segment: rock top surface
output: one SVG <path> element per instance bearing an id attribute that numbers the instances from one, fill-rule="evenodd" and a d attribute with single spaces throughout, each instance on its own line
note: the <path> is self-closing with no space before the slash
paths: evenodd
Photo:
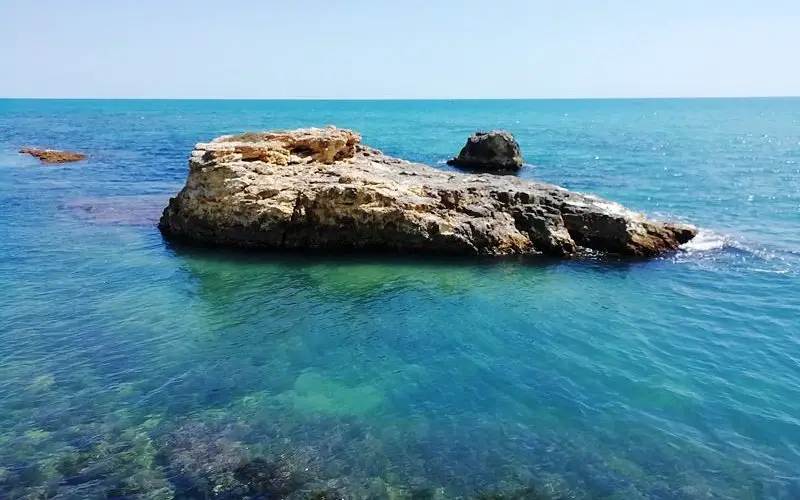
<path id="1" fill-rule="evenodd" d="M 42 162 L 48 164 L 55 164 L 81 161 L 86 159 L 87 155 L 83 153 L 48 149 L 28 148 L 21 148 L 19 153 L 33 156 L 37 158 Z"/>
<path id="2" fill-rule="evenodd" d="M 471 135 L 457 157 L 450 159 L 448 164 L 474 170 L 489 172 L 510 172 L 517 171 L 523 167 L 523 160 L 519 145 L 511 133 L 504 131 L 491 131 L 489 132 L 477 132 Z"/>
<path id="3" fill-rule="evenodd" d="M 224 136 L 207 143 L 197 145 L 191 155 L 189 176 L 183 189 L 169 203 L 162 215 L 158 226 L 166 238 L 195 244 L 274 249 L 352 252 L 484 255 L 533 255 L 572 256 L 586 249 L 630 256 L 652 256 L 675 249 L 695 236 L 697 229 L 688 225 L 653 221 L 618 204 L 591 195 L 572 192 L 557 186 L 506 176 L 454 173 L 394 158 L 361 144 L 361 136 L 353 131 L 330 128 Z"/>

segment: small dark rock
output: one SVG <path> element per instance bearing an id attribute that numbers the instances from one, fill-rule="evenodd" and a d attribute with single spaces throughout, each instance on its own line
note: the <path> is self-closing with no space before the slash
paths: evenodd
<path id="1" fill-rule="evenodd" d="M 478 132 L 469 137 L 466 144 L 462 149 L 458 156 L 448 161 L 448 164 L 474 170 L 481 170 L 489 172 L 515 172 L 522 168 L 523 161 L 519 145 L 511 133 L 504 131 L 492 131 L 490 132 Z"/>

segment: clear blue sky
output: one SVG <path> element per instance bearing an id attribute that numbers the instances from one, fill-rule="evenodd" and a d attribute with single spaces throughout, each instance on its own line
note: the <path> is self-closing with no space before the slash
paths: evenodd
<path id="1" fill-rule="evenodd" d="M 800 95 L 800 0 L 292 0 L 0 0 L 0 97 L 313 98 L 429 98 L 733 96 Z"/>

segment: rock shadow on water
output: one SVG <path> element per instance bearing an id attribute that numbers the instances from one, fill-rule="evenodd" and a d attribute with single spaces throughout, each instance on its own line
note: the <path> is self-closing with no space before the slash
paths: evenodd
<path id="1" fill-rule="evenodd" d="M 662 259 L 618 255 L 588 250 L 583 250 L 568 258 L 534 254 L 498 256 L 473 256 L 404 252 L 388 253 L 383 249 L 373 250 L 367 247 L 340 250 L 305 248 L 298 249 L 238 248 L 194 241 L 183 241 L 179 239 L 163 239 L 165 247 L 178 257 L 188 259 L 209 260 L 257 264 L 269 264 L 297 267 L 312 265 L 344 266 L 357 264 L 393 267 L 414 266 L 432 268 L 457 268 L 490 269 L 496 267 L 515 267 L 537 269 L 549 269 L 564 265 L 586 266 L 600 271 L 604 267 L 614 270 L 626 269 L 655 262 L 668 261 L 671 253 L 666 253 Z M 684 253 L 681 249 L 673 253 Z"/>
<path id="2" fill-rule="evenodd" d="M 169 247 L 182 262 L 185 270 L 197 277 L 201 285 L 201 294 L 207 298 L 214 298 L 220 287 L 227 289 L 233 286 L 244 287 L 273 280 L 281 280 L 285 283 L 327 294 L 327 298 L 346 297 L 379 298 L 392 291 L 422 288 L 452 294 L 479 288 L 482 282 L 499 279 L 512 281 L 523 276 L 528 285 L 547 278 L 565 261 L 547 258 L 508 257 L 499 259 L 491 257 L 481 258 L 416 256 L 412 255 L 377 256 L 366 253 L 352 254 L 329 254 L 302 252 L 279 252 L 186 246 L 170 242 Z"/>

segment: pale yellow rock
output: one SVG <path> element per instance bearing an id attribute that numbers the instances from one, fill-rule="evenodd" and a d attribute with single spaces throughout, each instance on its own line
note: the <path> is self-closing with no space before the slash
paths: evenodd
<path id="1" fill-rule="evenodd" d="M 482 255 L 544 254 L 565 257 L 586 249 L 636 256 L 650 256 L 678 248 L 697 234 L 693 226 L 655 222 L 616 203 L 542 183 L 506 176 L 452 172 L 393 158 L 360 143 L 360 134 L 331 127 L 280 132 L 263 132 L 221 137 L 209 143 L 198 144 L 192 153 L 187 183 L 165 210 L 158 225 L 167 238 L 203 244 L 280 249 L 304 249 L 342 252 L 409 253 Z"/>

